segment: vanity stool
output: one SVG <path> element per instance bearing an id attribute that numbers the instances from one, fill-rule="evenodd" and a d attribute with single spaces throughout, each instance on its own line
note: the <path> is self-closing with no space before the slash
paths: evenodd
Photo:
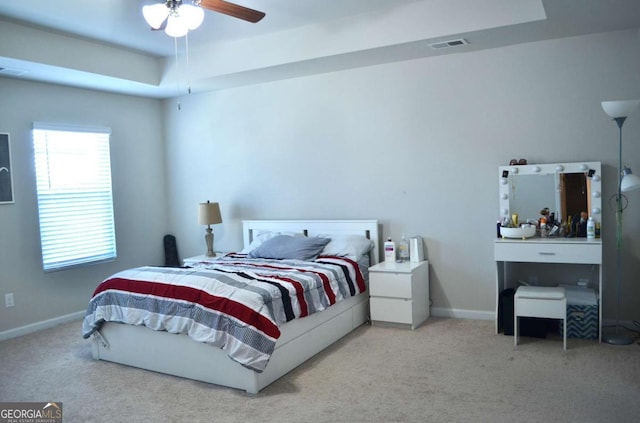
<path id="1" fill-rule="evenodd" d="M 564 327 L 563 336 L 563 347 L 566 351 L 567 320 L 566 315 L 567 311 L 565 289 L 560 287 L 520 286 L 517 290 L 514 297 L 514 346 L 518 346 L 518 330 L 519 324 L 518 317 L 528 317 L 543 318 L 562 319 Z"/>

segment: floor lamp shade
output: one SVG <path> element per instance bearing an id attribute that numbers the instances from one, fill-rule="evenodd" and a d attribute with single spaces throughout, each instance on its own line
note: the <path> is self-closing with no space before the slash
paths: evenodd
<path id="1" fill-rule="evenodd" d="M 625 167 L 622 172 L 621 191 L 624 192 L 634 191 L 635 190 L 640 189 L 640 177 L 634 174 L 632 174 L 631 170 L 627 167 Z"/>
<path id="2" fill-rule="evenodd" d="M 613 118 L 627 117 L 637 108 L 640 103 L 640 100 L 624 100 L 620 101 L 602 101 L 602 107 L 606 114 Z"/>
<path id="3" fill-rule="evenodd" d="M 222 223 L 222 219 L 218 202 L 212 203 L 208 201 L 205 203 L 200 203 L 198 210 L 198 223 L 202 225 L 207 225 L 205 240 L 207 247 L 206 257 L 213 257 L 216 255 L 213 250 L 213 234 L 210 225 Z"/>

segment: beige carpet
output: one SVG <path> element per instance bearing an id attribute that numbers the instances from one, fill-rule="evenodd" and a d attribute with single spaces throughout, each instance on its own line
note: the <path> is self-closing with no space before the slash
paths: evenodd
<path id="1" fill-rule="evenodd" d="M 569 340 L 569 351 L 563 352 L 560 339 L 522 338 L 522 344 L 514 351 L 512 337 L 493 334 L 493 322 L 432 318 L 416 331 L 366 326 L 362 327 L 254 396 L 239 391 L 91 359 L 90 342 L 81 338 L 80 322 L 65 324 L 49 330 L 0 343 L 0 401 L 51 401 L 63 403 L 64 422 L 608 422 L 640 422 L 640 345 L 612 346 L 584 340 Z"/>

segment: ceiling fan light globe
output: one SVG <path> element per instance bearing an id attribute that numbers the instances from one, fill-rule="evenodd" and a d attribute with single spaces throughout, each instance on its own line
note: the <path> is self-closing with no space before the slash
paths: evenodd
<path id="1" fill-rule="evenodd" d="M 188 33 L 189 29 L 185 20 L 181 17 L 170 14 L 167 20 L 167 24 L 165 30 L 166 34 L 172 37 L 176 38 L 184 36 Z"/>
<path id="2" fill-rule="evenodd" d="M 182 5 L 179 9 L 180 18 L 186 21 L 189 30 L 193 30 L 197 28 L 202 24 L 204 17 L 204 11 L 201 7 L 190 5 Z"/>
<path id="3" fill-rule="evenodd" d="M 144 19 L 151 28 L 156 29 L 160 28 L 162 24 L 167 17 L 169 13 L 169 9 L 162 3 L 158 3 L 153 5 L 147 5 L 143 6 L 142 11 Z"/>

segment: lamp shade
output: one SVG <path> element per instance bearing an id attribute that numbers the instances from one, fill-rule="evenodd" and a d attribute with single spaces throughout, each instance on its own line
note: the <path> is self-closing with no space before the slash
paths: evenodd
<path id="1" fill-rule="evenodd" d="M 151 28 L 156 29 L 160 29 L 166 20 L 165 34 L 174 37 L 181 37 L 186 35 L 189 30 L 193 30 L 199 27 L 203 21 L 204 17 L 204 12 L 202 8 L 198 6 L 185 4 L 184 6 L 174 2 L 173 6 L 169 7 L 164 3 L 143 6 L 142 10 L 144 18 Z"/>
<path id="2" fill-rule="evenodd" d="M 205 203 L 200 203 L 198 211 L 198 223 L 202 225 L 206 225 L 217 224 L 222 223 L 221 215 L 219 205 L 217 202 L 211 203 L 210 201 Z"/>
<path id="3" fill-rule="evenodd" d="M 622 172 L 622 179 L 621 183 L 620 188 L 622 192 L 627 192 L 635 190 L 640 188 L 640 178 L 636 175 L 632 174 L 631 170 L 627 167 L 625 167 Z"/>
<path id="4" fill-rule="evenodd" d="M 604 101 L 601 103 L 603 109 L 607 115 L 614 119 L 616 118 L 627 117 L 637 108 L 640 103 L 640 100 L 622 100 L 620 101 Z"/>
<path id="5" fill-rule="evenodd" d="M 170 36 L 176 38 L 184 36 L 188 33 L 189 29 L 186 19 L 182 18 L 181 16 L 177 16 L 173 14 L 169 14 L 169 16 L 167 19 L 167 24 L 165 29 L 165 33 Z"/>
<path id="6" fill-rule="evenodd" d="M 186 4 L 179 7 L 179 11 L 180 17 L 186 21 L 187 26 L 189 30 L 193 30 L 199 27 L 203 21 L 204 17 L 204 10 L 200 7 Z"/>
<path id="7" fill-rule="evenodd" d="M 164 21 L 167 17 L 169 13 L 169 8 L 167 8 L 165 4 L 161 3 L 156 4 L 143 6 L 142 11 L 144 18 L 151 28 L 155 29 L 159 29 Z"/>

